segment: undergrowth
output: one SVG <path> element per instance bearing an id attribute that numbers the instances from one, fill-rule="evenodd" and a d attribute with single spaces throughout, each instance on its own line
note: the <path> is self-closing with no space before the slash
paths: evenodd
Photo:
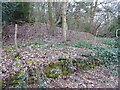
<path id="1" fill-rule="evenodd" d="M 92 46 L 93 45 L 88 42 L 84 41 L 76 41 L 74 42 L 65 43 L 65 45 L 76 47 L 81 48 L 89 48 L 89 50 Z"/>
<path id="2" fill-rule="evenodd" d="M 85 48 L 96 51 L 96 53 L 95 57 L 101 59 L 103 61 L 103 65 L 104 65 L 109 68 L 113 70 L 114 70 L 118 69 L 116 67 L 118 64 L 118 53 L 119 49 L 118 46 L 116 46 L 117 43 L 115 39 L 114 38 L 110 39 L 111 38 L 107 38 L 105 39 L 100 40 L 98 41 L 102 44 L 108 45 L 109 46 L 97 45 L 93 45 L 88 42 L 84 41 L 78 41 L 67 43 L 64 44 L 70 46 L 71 46 L 79 48 Z"/>

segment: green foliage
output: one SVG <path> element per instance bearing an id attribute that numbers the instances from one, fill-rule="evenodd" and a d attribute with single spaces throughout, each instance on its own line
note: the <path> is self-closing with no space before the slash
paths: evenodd
<path id="1" fill-rule="evenodd" d="M 28 18 L 29 14 L 29 2 L 20 2 L 18 6 L 17 5 L 17 9 L 16 9 L 14 14 L 15 20 L 28 21 L 29 16 Z"/>
<path id="2" fill-rule="evenodd" d="M 18 76 L 20 75 L 20 71 L 16 71 L 18 72 L 10 72 L 10 77 L 5 79 L 4 82 L 3 86 L 4 88 L 7 87 L 14 87 L 19 84 L 17 83 L 21 80 L 20 79 Z"/>
<path id="3" fill-rule="evenodd" d="M 86 22 L 87 23 L 82 23 L 81 27 L 84 32 L 91 32 L 89 31 L 90 27 L 90 23 Z"/>
<path id="4" fill-rule="evenodd" d="M 16 60 L 14 61 L 19 61 L 20 60 L 20 56 L 18 56 L 14 58 Z"/>
<path id="5" fill-rule="evenodd" d="M 25 79 L 26 77 L 24 71 L 21 71 L 19 75 L 18 76 L 19 80 L 20 79 L 17 86 L 15 87 L 18 88 L 25 88 L 27 84 L 26 85 Z"/>
<path id="6" fill-rule="evenodd" d="M 109 26 L 108 31 L 111 32 L 112 35 L 111 36 L 114 36 L 115 37 L 116 34 L 116 30 L 119 29 L 119 24 L 116 23 L 114 23 Z M 118 35 L 120 35 L 120 32 L 118 32 Z M 110 34 L 109 35 L 110 35 Z"/>
<path id="7" fill-rule="evenodd" d="M 16 50 L 17 49 L 13 47 L 12 50 Z"/>
<path id="8" fill-rule="evenodd" d="M 39 88 L 43 88 L 49 85 L 46 83 L 45 82 L 45 78 L 46 77 L 42 76 L 41 77 L 40 76 L 38 80 L 39 82 Z"/>
<path id="9" fill-rule="evenodd" d="M 28 22 L 32 24 L 36 21 L 35 20 L 34 18 L 29 18 L 29 21 Z"/>
<path id="10" fill-rule="evenodd" d="M 17 47 L 20 48 L 21 47 L 19 43 Z"/>
<path id="11" fill-rule="evenodd" d="M 88 42 L 84 41 L 74 41 L 76 42 L 65 43 L 65 45 L 67 45 L 80 48 L 89 48 L 89 50 L 92 46 L 93 45 Z"/>
<path id="12" fill-rule="evenodd" d="M 18 67 L 20 66 L 20 63 L 16 63 L 15 66 Z"/>
<path id="13" fill-rule="evenodd" d="M 40 63 L 40 61 L 27 61 L 27 64 L 38 63 Z"/>
<path id="14" fill-rule="evenodd" d="M 36 37 L 41 38 L 43 37 L 43 35 L 39 35 Z"/>
<path id="15" fill-rule="evenodd" d="M 28 21 L 29 11 L 29 3 L 27 2 L 5 2 L 3 3 L 2 4 L 2 13 L 3 17 L 2 15 L 2 21 L 4 21 L 8 23 L 11 22 L 27 21 Z"/>
<path id="16" fill-rule="evenodd" d="M 10 22 L 14 20 L 13 13 L 15 12 L 16 8 L 19 4 L 20 3 L 12 2 L 13 3 L 9 2 L 3 2 L 2 5 L 2 21 Z"/>
<path id="17" fill-rule="evenodd" d="M 62 61 L 68 60 L 70 59 L 64 56 L 61 56 L 59 57 L 58 58 L 59 61 L 64 60 Z"/>
<path id="18" fill-rule="evenodd" d="M 109 45 L 112 47 L 114 47 L 117 43 L 115 39 L 113 38 L 105 38 L 107 39 L 103 39 L 98 42 Z"/>
<path id="19" fill-rule="evenodd" d="M 101 48 L 103 49 L 98 49 L 96 55 L 96 57 L 98 57 L 103 60 L 103 64 L 106 66 L 111 68 L 111 65 L 116 64 L 118 64 L 118 53 L 119 49 L 117 48 Z"/>
<path id="20" fill-rule="evenodd" d="M 55 47 L 63 47 L 65 45 L 61 43 L 57 43 L 52 45 Z"/>
<path id="21" fill-rule="evenodd" d="M 58 77 L 60 75 L 66 75 L 70 73 L 71 71 L 68 67 L 67 62 L 66 61 L 62 61 L 54 63 L 51 61 L 51 62 L 48 66 L 44 67 L 44 73 L 45 73 L 47 77 L 51 78 L 55 78 L 54 79 Z"/>
<path id="22" fill-rule="evenodd" d="M 105 38 L 107 39 L 103 39 L 99 41 L 101 43 L 105 45 L 109 45 L 108 46 L 98 45 L 95 46 L 87 42 L 83 41 L 79 41 L 67 43 L 64 44 L 67 45 L 80 48 L 85 48 L 93 50 L 97 51 L 96 52 L 96 56 L 94 57 L 99 58 L 103 61 L 103 66 L 104 64 L 107 68 L 108 67 L 112 69 L 115 69 L 115 67 L 118 63 L 118 53 L 119 49 L 117 45 L 118 41 L 117 43 L 116 39 L 112 38 Z"/>
<path id="23" fill-rule="evenodd" d="M 110 69 L 115 69 L 116 67 L 114 66 L 117 66 L 118 62 L 118 53 L 119 49 L 117 45 L 117 43 L 115 39 L 109 39 L 111 38 L 107 39 L 104 39 L 100 41 L 100 42 L 107 45 L 110 45 L 106 47 L 100 46 L 96 46 L 92 49 L 96 50 L 96 57 L 97 57 L 103 60 L 103 64 L 107 67 L 112 68 Z"/>
<path id="24" fill-rule="evenodd" d="M 37 45 L 43 45 L 47 43 L 46 41 L 31 41 L 27 43 L 30 45 L 32 44 Z"/>
<path id="25" fill-rule="evenodd" d="M 10 72 L 10 77 L 5 79 L 4 82 L 5 83 L 3 87 L 5 88 L 6 87 L 12 87 L 21 88 L 25 88 L 26 86 L 27 85 L 25 79 L 26 81 L 26 78 L 24 70 L 26 68 L 21 68 L 20 71 L 12 72 Z M 15 67 L 16 66 L 17 67 L 21 65 L 20 63 L 16 63 Z"/>
<path id="26" fill-rule="evenodd" d="M 91 68 L 95 68 L 94 67 L 99 65 L 100 64 L 99 61 L 95 60 L 97 61 L 91 60 L 91 58 L 87 59 L 89 60 L 84 59 L 80 60 L 82 59 L 77 59 L 73 60 L 69 58 L 67 58 L 63 56 L 64 57 L 59 57 L 58 59 L 59 61 L 55 63 L 54 63 L 51 61 L 49 65 L 44 67 L 44 73 L 45 73 L 47 77 L 51 78 L 55 78 L 54 79 L 58 77 L 60 75 L 67 75 L 71 73 L 76 69 L 77 70 L 81 70 L 79 71 L 83 70 L 86 70 Z M 92 59 L 94 59 L 93 57 Z"/>
<path id="27" fill-rule="evenodd" d="M 4 52 L 8 53 L 12 52 L 9 50 L 4 50 Z"/>
<path id="28" fill-rule="evenodd" d="M 119 25 L 117 23 L 113 23 L 113 25 L 112 23 L 108 29 L 111 33 L 112 32 L 116 31 L 119 27 Z"/>

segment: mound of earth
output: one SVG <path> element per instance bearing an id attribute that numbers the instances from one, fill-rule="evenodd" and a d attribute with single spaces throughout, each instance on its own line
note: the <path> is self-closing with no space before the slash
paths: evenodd
<path id="1" fill-rule="evenodd" d="M 62 41 L 62 28 L 58 27 L 55 28 L 55 35 L 53 38 L 49 33 L 49 27 L 51 27 L 47 24 L 40 23 L 36 22 L 37 23 L 31 24 L 26 23 L 18 26 L 18 38 L 17 36 L 18 41 L 34 41 L 39 40 L 39 38 L 44 40 L 48 38 L 47 43 L 40 45 L 30 44 L 26 42 L 27 43 L 20 43 L 19 47 L 20 53 L 19 57 L 15 58 L 16 54 L 15 46 L 13 45 L 8 45 L 3 46 L 2 53 L 2 58 L 1 63 L 2 73 L 1 75 L 3 80 L 6 80 L 4 79 L 9 78 L 11 72 L 21 71 L 20 70 L 20 69 L 26 66 L 30 66 L 33 70 L 35 65 L 36 65 L 40 68 L 36 68 L 42 70 L 42 65 L 48 65 L 52 60 L 52 62 L 56 62 L 58 61 L 58 57 L 62 56 L 74 58 L 78 56 L 82 56 L 84 54 L 89 53 L 93 56 L 95 55 L 95 51 L 87 49 L 88 48 L 80 48 L 68 46 L 58 46 L 54 44 L 60 44 L 56 42 L 58 42 Z M 113 76 L 114 72 L 111 71 L 107 68 L 102 65 L 82 72 L 76 72 L 66 76 L 61 76 L 55 79 L 47 78 L 45 78 L 45 83 L 49 83 L 48 84 L 47 88 L 54 88 L 52 87 L 59 88 L 101 88 L 99 87 L 106 88 L 116 88 L 114 87 L 118 86 L 118 77 L 114 75 Z M 71 41 L 75 41 L 80 40 L 90 41 L 94 42 L 94 36 L 91 34 L 84 32 L 75 31 L 71 30 L 68 30 L 67 33 L 67 40 Z M 14 33 L 15 29 L 14 28 L 14 24 L 10 24 L 3 27 L 3 35 L 2 33 L 3 39 L 3 43 L 6 44 L 13 43 L 14 41 Z M 39 83 L 35 84 L 28 85 L 29 88 L 36 88 L 40 85 L 37 84 Z M 34 61 L 41 62 L 38 64 L 32 64 L 28 65 L 28 62 L 36 62 Z M 39 35 L 40 37 L 37 36 Z"/>
<path id="2" fill-rule="evenodd" d="M 18 41 L 19 41 L 23 40 L 21 41 L 35 40 L 39 38 L 36 36 L 41 35 L 42 40 L 43 39 L 47 38 L 51 38 L 51 35 L 49 34 L 50 26 L 47 24 L 37 22 L 32 24 L 27 23 L 20 25 L 18 25 L 18 33 L 17 37 Z M 67 40 L 69 41 L 84 40 L 93 40 L 94 38 L 94 36 L 92 34 L 84 32 L 69 30 L 67 32 Z M 2 38 L 3 44 L 6 43 L 4 44 L 8 43 L 12 43 L 14 42 L 14 38 L 15 26 L 14 24 L 9 24 L 11 25 L 5 25 L 3 28 Z M 62 28 L 58 27 L 55 27 L 55 35 L 54 37 L 58 40 L 56 41 L 61 41 L 62 39 Z"/>

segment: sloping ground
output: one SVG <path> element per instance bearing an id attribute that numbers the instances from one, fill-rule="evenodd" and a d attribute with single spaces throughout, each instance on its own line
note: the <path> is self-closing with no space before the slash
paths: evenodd
<path id="1" fill-rule="evenodd" d="M 48 84 L 47 88 L 116 88 L 118 85 L 118 77 L 114 76 L 112 76 L 108 71 L 110 70 L 106 68 L 103 66 L 99 66 L 101 67 L 96 67 L 92 69 L 86 71 L 80 72 L 76 72 L 70 75 L 65 76 L 61 76 L 56 79 L 52 79 L 48 78 L 45 79 L 45 82 L 48 83 Z M 33 88 L 37 88 L 38 86 L 38 84 L 32 84 L 27 87 L 31 88 L 29 87 Z"/>
<path id="2" fill-rule="evenodd" d="M 53 82 L 51 82 L 50 87 L 54 87 L 58 88 L 62 87 L 63 88 L 68 88 L 66 87 L 71 88 L 116 88 L 116 86 L 118 82 L 116 80 L 119 78 L 112 76 L 111 75 L 108 71 L 110 69 L 108 69 L 103 66 L 99 66 L 101 67 L 96 67 L 92 69 L 86 71 L 80 72 L 76 72 L 68 76 L 60 77 Z"/>
<path id="3" fill-rule="evenodd" d="M 20 43 L 19 47 L 20 53 L 21 51 L 20 56 L 21 57 L 19 60 L 15 60 L 15 57 L 12 57 L 16 54 L 15 45 L 3 46 L 2 53 L 2 57 L 3 59 L 1 61 L 2 75 L 1 74 L 3 80 L 8 77 L 9 77 L 11 71 L 12 72 L 19 71 L 20 69 L 21 68 L 28 65 L 27 62 L 28 61 L 38 61 L 42 62 L 38 65 L 40 69 L 42 64 L 47 65 L 51 62 L 50 61 L 56 62 L 57 61 L 59 56 L 65 56 L 69 57 L 69 56 L 73 58 L 77 56 L 81 56 L 81 54 L 86 53 L 92 53 L 94 56 L 94 51 L 84 48 L 77 48 L 69 46 L 60 46 L 62 47 L 56 46 L 51 46 L 51 42 L 53 44 L 61 41 L 62 39 L 62 29 L 58 27 L 56 27 L 55 32 L 55 38 L 51 37 L 49 34 L 49 25 L 39 23 L 29 24 L 27 24 L 27 23 L 20 26 L 18 26 L 18 41 L 23 40 L 27 41 L 28 40 L 34 41 L 39 40 L 38 35 L 42 35 L 43 36 L 39 39 L 44 39 L 44 40 L 48 38 L 49 43 L 48 44 L 38 45 L 32 44 L 30 45 L 26 43 Z M 110 73 L 111 71 L 105 67 L 101 65 L 86 71 L 80 72 L 75 72 L 72 74 L 66 76 L 62 76 L 55 79 L 46 78 L 45 81 L 45 83 L 49 83 L 47 87 L 50 88 L 54 87 L 59 88 L 63 88 L 67 87 L 72 88 L 115 88 L 118 84 L 118 77 L 116 76 L 114 76 Z M 83 40 L 87 41 L 94 42 L 94 36 L 88 33 L 75 31 L 70 30 L 68 31 L 67 32 L 67 39 L 70 41 Z M 14 41 L 14 25 L 10 25 L 3 27 L 3 40 L 5 43 L 6 44 L 13 43 Z M 30 87 L 37 88 L 39 84 L 32 84 L 27 87 Z M 28 67 L 34 67 L 34 64 L 32 64 Z"/>
<path id="4" fill-rule="evenodd" d="M 36 36 L 41 35 L 43 36 L 41 37 L 42 39 L 47 38 L 51 38 L 50 34 L 49 33 L 49 25 L 48 25 L 41 23 L 35 22 L 37 23 L 32 24 L 28 24 L 28 23 L 21 25 L 18 26 L 18 38 L 17 36 L 18 41 L 22 40 L 25 41 L 31 39 L 29 40 L 34 40 L 39 37 Z M 89 33 L 76 31 L 70 30 L 68 30 L 67 33 L 67 40 L 69 41 L 84 40 L 93 40 L 94 38 L 94 36 L 93 35 Z M 9 25 L 7 25 L 3 27 L 3 33 L 2 35 L 3 39 L 3 43 L 13 43 L 14 41 L 14 34 L 15 28 L 13 24 Z M 56 27 L 55 30 L 55 38 L 56 38 L 58 42 L 62 40 L 62 29 L 58 27 Z"/>
<path id="5" fill-rule="evenodd" d="M 18 60 L 14 60 L 16 59 L 12 56 L 14 56 L 16 52 L 14 48 L 14 46 L 8 46 L 3 48 L 3 52 L 2 55 L 3 59 L 1 61 L 2 75 L 1 75 L 3 80 L 6 78 L 8 78 L 11 72 L 19 71 L 21 67 L 29 66 L 31 69 L 36 66 L 36 64 L 32 64 L 28 65 L 27 62 L 30 61 L 40 61 L 40 64 L 38 64 L 38 67 L 41 68 L 41 65 L 47 65 L 51 62 L 49 61 L 57 62 L 59 56 L 66 56 L 66 57 L 70 56 L 73 58 L 77 56 L 80 56 L 81 54 L 90 52 L 94 53 L 94 52 L 88 49 L 82 48 L 75 48 L 66 46 L 60 47 L 55 47 L 45 48 L 44 49 L 45 45 L 36 45 L 30 44 L 32 45 L 25 44 L 21 44 L 19 49 L 21 52 L 20 57 L 22 57 Z M 92 68 L 86 71 L 80 72 L 75 72 L 72 74 L 65 76 L 61 76 L 55 79 L 47 78 L 45 78 L 45 83 L 49 84 L 46 86 L 49 88 L 54 88 L 52 87 L 59 88 L 68 88 L 66 87 L 73 88 L 116 88 L 114 87 L 118 86 L 118 77 L 112 75 L 111 70 L 110 70 L 105 67 L 101 65 L 94 68 Z M 36 88 L 40 85 L 35 83 L 27 86 L 30 88 Z M 41 72 L 40 70 L 39 72 Z"/>

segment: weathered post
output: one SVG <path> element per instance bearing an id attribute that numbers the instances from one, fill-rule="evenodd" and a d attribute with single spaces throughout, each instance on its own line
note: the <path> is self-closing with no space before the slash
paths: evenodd
<path id="1" fill-rule="evenodd" d="M 17 40 L 17 36 L 18 26 L 19 25 L 15 24 L 15 39 L 14 37 L 15 43 L 16 50 L 18 53 L 18 49 Z"/>

